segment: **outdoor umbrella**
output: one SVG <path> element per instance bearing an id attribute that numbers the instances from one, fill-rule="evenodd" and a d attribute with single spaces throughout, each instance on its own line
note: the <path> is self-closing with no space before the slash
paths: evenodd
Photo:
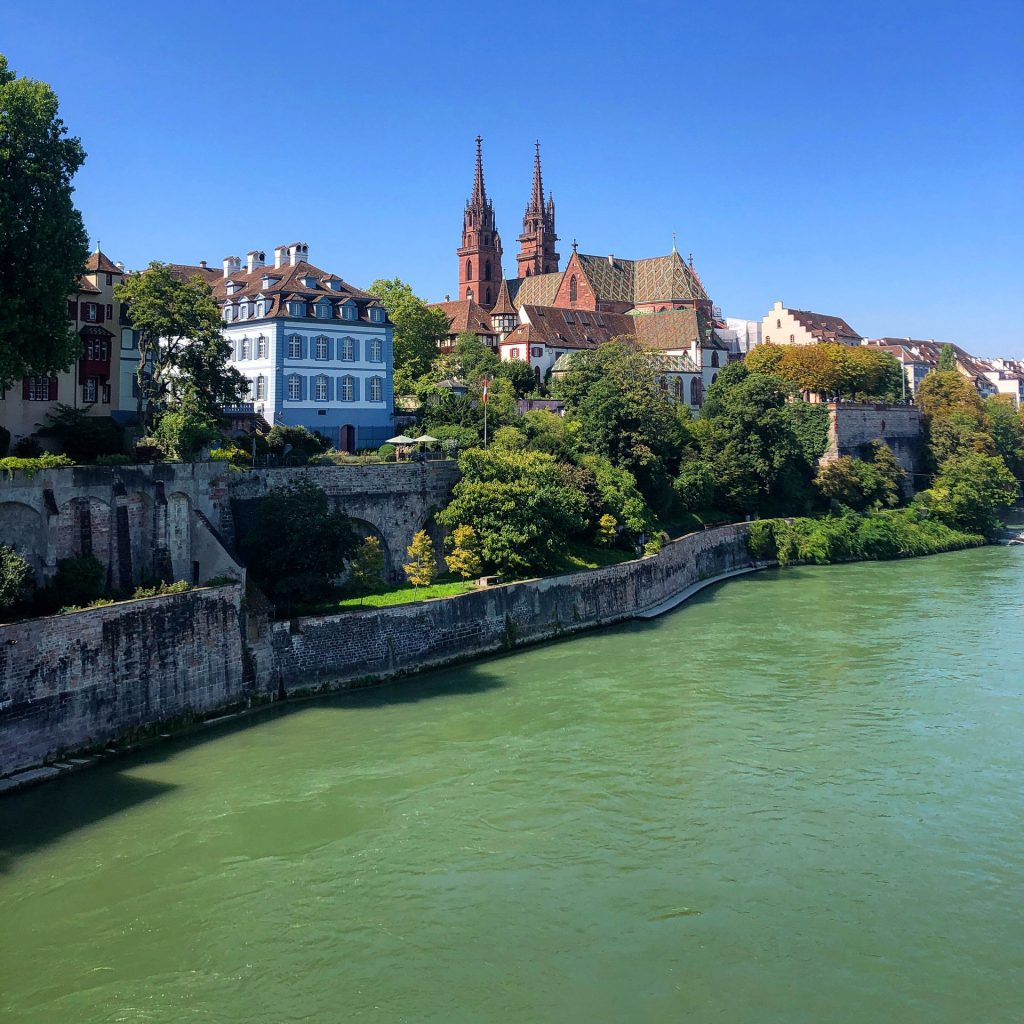
<path id="1" fill-rule="evenodd" d="M 416 439 L 407 436 L 403 434 L 400 434 L 390 439 L 385 443 L 397 445 L 407 445 L 416 443 Z"/>
<path id="2" fill-rule="evenodd" d="M 424 434 L 416 438 L 415 441 L 417 443 L 437 443 L 439 439 L 433 437 L 428 434 Z"/>

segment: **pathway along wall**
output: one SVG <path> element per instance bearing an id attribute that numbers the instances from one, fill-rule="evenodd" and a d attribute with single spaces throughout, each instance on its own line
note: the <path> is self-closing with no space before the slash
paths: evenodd
<path id="1" fill-rule="evenodd" d="M 240 621 L 242 589 L 239 584 L 123 603 L 0 626 L 0 775 L 39 764 L 60 754 L 107 744 L 157 723 L 210 712 L 246 700 L 253 694 L 253 680 L 246 682 Z"/>
<path id="2" fill-rule="evenodd" d="M 692 534 L 667 544 L 657 556 L 588 571 L 490 588 L 455 598 L 275 623 L 273 629 L 274 662 L 286 691 L 340 688 L 358 681 L 384 679 L 635 617 L 670 600 L 698 582 L 753 565 L 746 547 L 747 526 L 734 525 Z"/>

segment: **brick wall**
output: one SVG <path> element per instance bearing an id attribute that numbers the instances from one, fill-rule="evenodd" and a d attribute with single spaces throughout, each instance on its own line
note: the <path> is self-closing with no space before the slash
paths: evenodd
<path id="1" fill-rule="evenodd" d="M 135 729 L 189 713 L 208 711 L 247 699 L 254 689 L 243 681 L 242 635 L 240 625 L 242 586 L 235 585 L 131 602 L 0 626 L 0 774 L 43 762 L 58 753 L 111 742 Z"/>
<path id="2" fill-rule="evenodd" d="M 402 606 L 275 623 L 272 639 L 276 669 L 288 690 L 344 685 L 357 680 L 394 676 L 633 617 L 677 595 L 695 583 L 752 564 L 745 543 L 746 529 L 743 525 L 718 528 L 687 536 L 667 545 L 657 556 L 586 572 L 495 587 L 454 598 Z"/>

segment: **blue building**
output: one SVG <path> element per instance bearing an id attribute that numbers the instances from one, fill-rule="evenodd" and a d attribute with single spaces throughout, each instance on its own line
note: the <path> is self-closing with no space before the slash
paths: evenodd
<path id="1" fill-rule="evenodd" d="M 250 380 L 249 400 L 270 424 L 302 425 L 327 437 L 336 448 L 350 452 L 377 447 L 393 434 L 393 330 L 381 301 L 311 264 L 305 242 L 276 247 L 273 266 L 267 265 L 263 251 L 249 251 L 244 267 L 239 256 L 224 259 L 222 276 L 204 266 L 193 268 L 210 282 L 223 315 L 225 336 L 233 346 L 232 364 Z"/>

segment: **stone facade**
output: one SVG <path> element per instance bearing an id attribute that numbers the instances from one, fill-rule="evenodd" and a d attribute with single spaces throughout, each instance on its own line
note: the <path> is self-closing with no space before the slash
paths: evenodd
<path id="1" fill-rule="evenodd" d="M 241 624 L 242 588 L 240 584 L 114 605 L 0 626 L 0 774 L 35 765 L 64 751 L 74 751 L 111 742 L 135 730 L 190 714 L 199 715 L 252 698 L 255 682 L 245 680 Z"/>
<path id="2" fill-rule="evenodd" d="M 820 462 L 828 463 L 842 456 L 864 458 L 874 441 L 881 440 L 887 444 L 908 474 L 907 483 L 908 493 L 912 493 L 914 477 L 923 470 L 923 441 L 921 416 L 917 407 L 876 403 L 833 403 L 828 404 L 830 417 L 829 446 Z"/>

